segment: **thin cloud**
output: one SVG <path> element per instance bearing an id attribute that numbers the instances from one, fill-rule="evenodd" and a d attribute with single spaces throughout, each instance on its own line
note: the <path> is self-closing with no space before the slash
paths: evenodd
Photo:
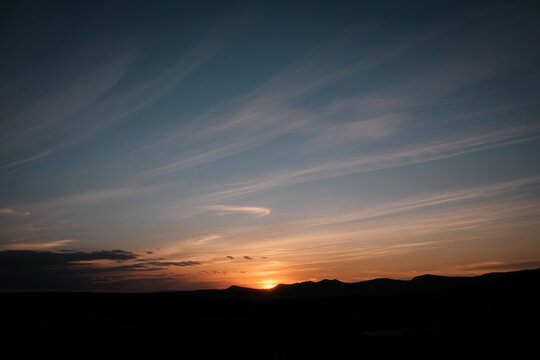
<path id="1" fill-rule="evenodd" d="M 408 213 L 426 208 L 482 199 L 492 199 L 497 196 L 507 194 L 520 189 L 530 186 L 538 186 L 540 183 L 540 177 L 531 177 L 527 178 L 488 185 L 438 193 L 406 198 L 399 201 L 385 203 L 350 213 L 332 216 L 328 216 L 299 221 L 294 225 L 301 227 L 306 226 L 324 226 L 334 224 L 371 219 L 404 213 Z"/>
<path id="2" fill-rule="evenodd" d="M 134 58 L 134 53 L 128 51 L 124 52 L 120 51 L 120 54 L 111 55 L 110 59 L 106 64 L 99 66 L 94 66 L 80 73 L 85 74 L 71 80 L 67 83 L 58 83 L 53 85 L 54 90 L 43 97 L 37 97 L 31 100 L 31 104 L 25 107 L 8 120 L 10 123 L 19 125 L 8 130 L 4 137 L 3 148 L 8 150 L 21 146 L 32 145 L 37 139 L 41 140 L 58 134 L 58 130 L 55 125 L 75 115 L 92 104 L 119 82 L 125 74 L 128 67 Z"/>
<path id="3" fill-rule="evenodd" d="M 272 211 L 272 209 L 263 207 L 241 206 L 216 205 L 215 205 L 213 206 L 208 206 L 207 209 L 211 211 L 214 211 L 222 213 L 233 213 L 238 212 L 243 213 L 247 213 L 255 215 L 264 216 L 269 215 Z"/>
<path id="4" fill-rule="evenodd" d="M 68 207 L 101 202 L 115 199 L 126 198 L 132 196 L 141 194 L 145 192 L 152 191 L 154 188 L 150 186 L 142 188 L 134 187 L 126 187 L 79 192 L 65 195 L 37 202 L 31 205 L 43 212 L 53 208 L 64 208 Z"/>
<path id="5" fill-rule="evenodd" d="M 253 258 L 249 256 L 244 256 L 243 258 L 247 260 L 253 260 Z"/>
<path id="6" fill-rule="evenodd" d="M 483 150 L 500 147 L 520 142 L 531 141 L 540 137 L 540 125 L 531 125 L 509 128 L 480 135 L 472 135 L 464 137 L 445 139 L 419 146 L 399 149 L 385 153 L 362 156 L 345 160 L 336 160 L 298 170 L 280 172 L 262 177 L 258 179 L 229 185 L 229 189 L 207 195 L 209 198 L 228 199 L 240 197 L 250 194 L 288 185 L 317 180 L 338 177 L 353 174 L 403 166 L 438 160 Z"/>
<path id="7" fill-rule="evenodd" d="M 219 111 L 215 111 L 202 117 L 198 123 L 210 124 L 202 127 L 186 128 L 180 129 L 177 134 L 147 146 L 142 151 L 154 151 L 162 149 L 178 149 L 179 145 L 187 155 L 168 163 L 143 172 L 137 176 L 142 179 L 158 177 L 184 170 L 188 168 L 236 154 L 258 146 L 272 139 L 296 129 L 311 122 L 313 115 L 296 109 L 292 109 L 279 102 L 264 98 L 250 101 L 225 115 Z"/>
<path id="8" fill-rule="evenodd" d="M 404 121 L 405 116 L 390 115 L 380 117 L 342 123 L 333 123 L 326 125 L 320 129 L 324 132 L 314 140 L 318 143 L 323 146 L 349 141 L 372 141 L 393 135 L 397 133 L 399 128 L 398 124 Z"/>
<path id="9" fill-rule="evenodd" d="M 342 79 L 371 71 L 378 66 L 395 59 L 409 51 L 427 45 L 438 36 L 465 25 L 466 21 L 459 24 L 445 24 L 422 36 L 403 42 L 399 40 L 370 56 L 351 47 L 352 43 L 343 39 L 354 38 L 358 41 L 370 41 L 363 31 L 353 36 L 345 34 L 321 44 L 282 72 L 239 100 L 236 109 L 218 109 L 203 115 L 192 128 L 181 127 L 165 138 L 144 146 L 142 151 L 155 151 L 167 149 L 187 155 L 139 174 L 140 178 L 158 177 L 184 170 L 191 167 L 243 152 L 283 134 L 300 128 L 313 130 L 323 117 L 335 115 L 336 104 L 324 105 L 315 111 L 306 111 L 290 105 L 291 100 L 323 89 Z M 466 67 L 467 75 L 463 75 L 463 65 L 469 58 L 458 54 L 469 53 L 465 51 L 453 51 L 450 46 L 429 70 L 427 80 L 419 84 L 417 78 L 406 79 L 399 84 L 389 83 L 383 92 L 388 99 L 401 104 L 401 112 L 395 113 L 396 109 L 381 109 L 370 119 L 364 118 L 365 110 L 361 107 L 348 107 L 355 112 L 350 115 L 361 120 L 338 125 L 334 123 L 326 128 L 326 132 L 311 140 L 323 147 L 331 143 L 349 140 L 373 140 L 396 134 L 399 129 L 396 120 L 398 115 L 405 118 L 405 110 L 415 106 L 425 106 L 433 98 L 440 95 L 440 89 L 456 89 L 465 87 L 494 74 L 502 65 L 496 60 L 487 72 L 483 62 L 479 60 Z M 440 68 L 446 69 L 448 73 L 461 75 L 449 77 L 447 86 L 441 86 L 439 81 L 431 81 L 433 73 L 440 74 Z M 338 70 L 328 71 L 328 64 L 335 64 Z M 186 146 L 188 150 L 178 151 L 177 145 Z M 344 64 L 342 55 L 344 50 L 348 54 Z M 364 99 L 358 98 L 353 100 L 361 104 Z M 476 49 L 468 41 L 466 47 Z M 421 74 L 427 71 L 422 67 L 418 70 Z M 421 89 L 411 95 L 411 89 Z M 373 95 L 366 95 L 368 100 Z"/>
<path id="10" fill-rule="evenodd" d="M 16 127 L 12 126 L 3 138 L 2 147 L 10 151 L 18 147 L 35 145 L 36 139 L 42 141 L 62 134 L 63 141 L 57 145 L 55 150 L 79 143 L 95 135 L 105 129 L 149 107 L 225 48 L 238 36 L 248 31 L 253 22 L 252 15 L 258 10 L 254 7 L 248 12 L 243 12 L 234 18 L 219 22 L 205 34 L 195 46 L 178 57 L 174 63 L 167 68 L 159 70 L 147 79 L 137 82 L 126 90 L 118 86 L 129 74 L 131 67 L 138 59 L 140 49 L 132 44 L 117 46 L 106 58 L 110 59 L 104 64 L 92 64 L 79 73 L 85 74 L 66 82 L 56 82 L 50 85 L 54 89 L 44 96 L 40 93 L 25 101 L 29 103 L 5 122 L 9 124 L 22 124 Z M 78 64 L 80 68 L 85 64 Z M 59 123 L 65 125 L 60 128 Z M 66 132 L 71 135 L 65 137 Z"/>
<path id="11" fill-rule="evenodd" d="M 18 211 L 13 209 L 7 208 L 2 208 L 4 209 L 0 209 L 0 215 L 4 215 L 19 216 L 26 217 L 31 215 L 32 214 L 28 211 Z"/>
<path id="12" fill-rule="evenodd" d="M 72 243 L 76 241 L 68 238 L 64 240 L 60 240 L 40 243 L 16 243 L 8 244 L 2 247 L 3 250 L 42 250 L 55 248 L 64 246 Z"/>
<path id="13" fill-rule="evenodd" d="M 42 152 L 30 157 L 17 161 L 13 162 L 0 166 L 0 169 L 8 169 L 6 168 L 16 167 L 20 168 L 25 167 L 30 165 L 30 163 L 34 163 L 50 155 L 52 153 L 51 149 L 46 151 Z"/>
<path id="14" fill-rule="evenodd" d="M 186 144 L 190 146 L 187 156 L 139 174 L 142 179 L 157 177 L 180 171 L 190 167 L 243 152 L 284 134 L 306 126 L 312 126 L 321 117 L 318 112 L 306 111 L 289 105 L 290 100 L 322 88 L 361 71 L 365 71 L 396 55 L 394 49 L 384 56 L 376 56 L 371 59 L 359 59 L 353 55 L 349 60 L 350 66 L 340 66 L 338 70 L 329 72 L 326 66 L 320 67 L 329 60 L 314 54 L 333 53 L 335 42 L 327 42 L 317 51 L 306 56 L 255 90 L 239 99 L 237 107 L 232 109 L 217 109 L 204 114 L 194 126 L 187 128 L 183 126 L 161 140 L 155 141 L 142 148 L 144 152 L 169 149 Z M 352 125 L 358 136 L 367 139 L 379 138 L 395 133 L 396 128 L 386 121 L 379 120 Z M 397 53 L 403 50 L 399 44 Z M 347 129 L 339 129 L 341 133 Z"/>
<path id="15" fill-rule="evenodd" d="M 466 265 L 461 267 L 461 269 L 466 270 L 497 271 L 503 271 L 525 269 L 535 269 L 540 268 L 540 260 L 524 260 L 520 261 L 490 261 Z"/>

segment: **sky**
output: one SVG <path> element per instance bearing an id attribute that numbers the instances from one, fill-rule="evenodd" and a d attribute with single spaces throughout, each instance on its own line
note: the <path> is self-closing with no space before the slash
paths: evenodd
<path id="1" fill-rule="evenodd" d="M 225 288 L 231 285 L 267 288 L 277 284 L 330 279 L 352 282 L 382 277 L 408 279 L 425 273 L 463 276 L 540 267 L 540 36 L 539 5 L 534 1 L 140 1 L 14 1 L 0 4 L 0 291 L 151 291 Z"/>

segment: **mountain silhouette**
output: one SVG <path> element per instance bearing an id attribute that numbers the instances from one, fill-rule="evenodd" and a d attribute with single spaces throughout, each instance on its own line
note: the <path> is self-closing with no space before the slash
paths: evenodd
<path id="1" fill-rule="evenodd" d="M 350 283 L 327 279 L 316 282 L 310 281 L 288 284 L 280 284 L 271 289 L 258 289 L 236 286 L 232 286 L 223 290 L 206 290 L 198 291 L 199 294 L 221 297 L 272 298 L 300 298 L 346 296 L 384 296 L 398 295 L 405 296 L 438 295 L 451 293 L 455 295 L 459 294 L 464 296 L 468 294 L 477 296 L 483 294 L 513 292 L 528 292 L 540 288 L 540 269 L 534 269 L 502 273 L 491 273 L 478 276 L 466 277 L 451 277 L 427 274 L 416 277 L 410 280 L 396 280 L 385 278 L 379 278 L 366 281 Z"/>

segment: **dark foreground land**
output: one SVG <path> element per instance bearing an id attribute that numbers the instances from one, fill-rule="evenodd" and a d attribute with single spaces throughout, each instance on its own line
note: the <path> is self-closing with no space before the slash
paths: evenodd
<path id="1" fill-rule="evenodd" d="M 246 289 L 235 287 L 224 290 L 170 293 L 125 294 L 71 293 L 33 293 L 1 294 L 2 310 L 0 337 L 4 352 L 14 350 L 16 355 L 67 355 L 73 358 L 85 356 L 117 356 L 146 355 L 155 358 L 161 355 L 176 358 L 214 358 L 287 359 L 310 358 L 346 359 L 355 358 L 453 358 L 482 358 L 498 355 L 519 359 L 536 358 L 540 345 L 540 269 L 484 275 L 472 278 L 451 278 L 425 275 L 406 282 L 384 279 L 351 284 L 325 280 L 321 282 L 279 286 L 271 291 Z"/>

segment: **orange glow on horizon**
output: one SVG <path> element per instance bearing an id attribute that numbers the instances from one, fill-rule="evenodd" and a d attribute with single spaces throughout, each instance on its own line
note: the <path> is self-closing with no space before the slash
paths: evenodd
<path id="1" fill-rule="evenodd" d="M 265 280 L 267 281 L 263 281 L 261 285 L 262 285 L 261 288 L 264 289 L 271 289 L 278 285 L 278 282 L 273 280 Z"/>

